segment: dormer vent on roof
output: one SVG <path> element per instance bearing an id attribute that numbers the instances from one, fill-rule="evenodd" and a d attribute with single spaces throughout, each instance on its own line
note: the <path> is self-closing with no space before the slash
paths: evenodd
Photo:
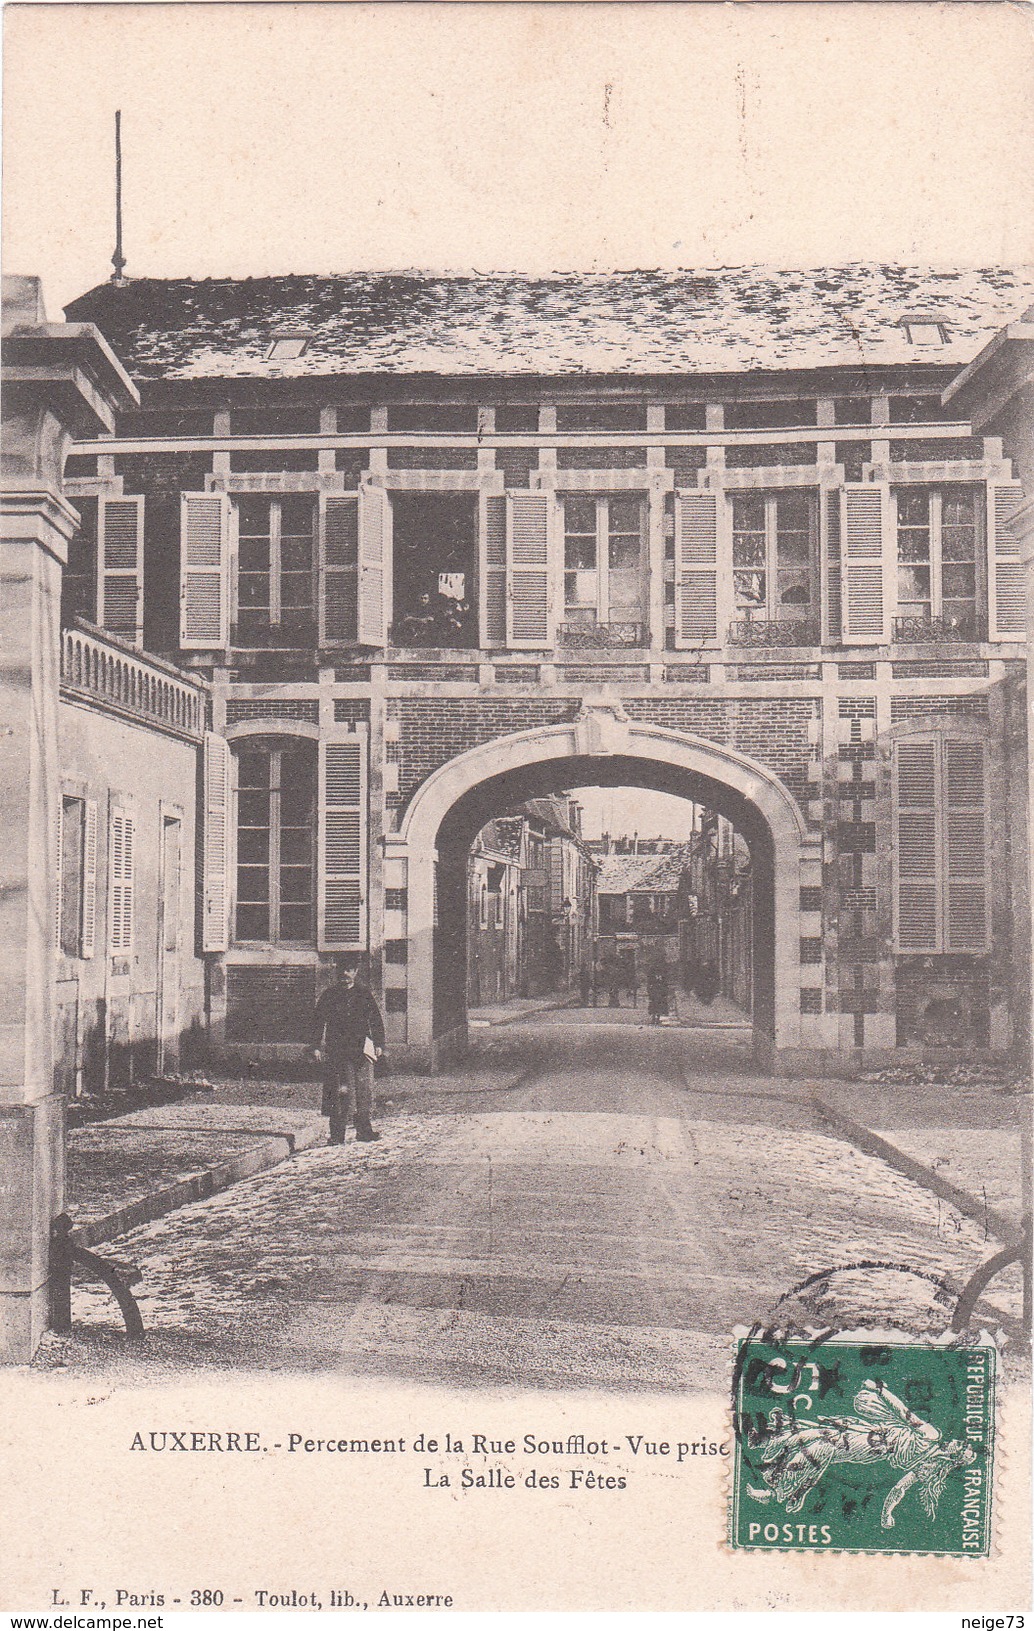
<path id="1" fill-rule="evenodd" d="M 311 331 L 297 330 L 280 330 L 275 333 L 267 353 L 267 360 L 291 360 L 299 358 L 304 354 L 313 336 Z"/>
<path id="2" fill-rule="evenodd" d="M 899 324 L 905 331 L 909 344 L 918 347 L 929 348 L 947 345 L 950 336 L 947 326 L 938 316 L 927 313 L 914 313 L 902 316 L 899 320 Z"/>

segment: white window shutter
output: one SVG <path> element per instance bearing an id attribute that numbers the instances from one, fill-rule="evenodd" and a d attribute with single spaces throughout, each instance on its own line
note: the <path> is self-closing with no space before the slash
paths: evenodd
<path id="1" fill-rule="evenodd" d="M 986 750 L 983 741 L 958 739 L 943 741 L 946 898 L 945 915 L 945 950 L 949 952 L 984 953 L 989 947 L 986 811 Z"/>
<path id="2" fill-rule="evenodd" d="M 97 579 L 97 622 L 104 629 L 135 645 L 142 644 L 143 596 L 143 553 L 144 501 L 143 497 L 115 498 L 101 497 L 98 502 Z"/>
<path id="3" fill-rule="evenodd" d="M 365 484 L 358 492 L 358 642 L 366 646 L 381 647 L 386 646 L 390 587 L 390 505 L 386 489 Z"/>
<path id="4" fill-rule="evenodd" d="M 59 788 L 57 800 L 56 825 L 56 862 L 54 872 L 54 914 L 55 948 L 57 952 L 61 952 L 62 942 L 63 844 L 63 816 L 64 796 Z"/>
<path id="5" fill-rule="evenodd" d="M 554 644 L 551 542 L 555 501 L 546 491 L 507 494 L 507 575 L 506 586 L 507 644 L 513 648 L 548 649 Z"/>
<path id="6" fill-rule="evenodd" d="M 479 517 L 480 564 L 480 643 L 483 648 L 504 646 L 507 638 L 507 614 L 506 497 L 502 494 L 482 494 L 480 498 Z"/>
<path id="7" fill-rule="evenodd" d="M 887 581 L 892 554 L 888 532 L 891 526 L 889 486 L 876 483 L 848 483 L 842 489 L 841 546 L 842 636 L 844 644 L 882 644 L 890 638 Z"/>
<path id="8" fill-rule="evenodd" d="M 1018 482 L 989 483 L 987 496 L 989 639 L 1023 640 L 1027 632 L 1026 570 L 1021 559 L 1018 530 L 1009 525 L 1012 513 L 1023 501 L 1023 490 Z"/>
<path id="9" fill-rule="evenodd" d="M 98 837 L 98 805 L 96 800 L 86 799 L 85 804 L 83 853 L 82 896 L 82 909 L 80 954 L 86 960 L 95 956 Z"/>
<path id="10" fill-rule="evenodd" d="M 725 504 L 725 496 L 714 491 L 693 490 L 675 493 L 675 647 L 681 649 L 716 643 L 720 639 L 721 611 L 719 545 L 720 506 Z"/>
<path id="11" fill-rule="evenodd" d="M 934 739 L 909 739 L 894 744 L 895 885 L 894 908 L 894 937 L 896 950 L 903 953 L 935 953 L 941 951 L 941 866 L 938 813 L 938 766 L 937 743 Z"/>
<path id="12" fill-rule="evenodd" d="M 112 804 L 109 821 L 109 884 L 108 895 L 109 907 L 108 942 L 110 956 L 123 956 L 132 952 L 134 923 L 135 823 L 132 815 L 124 808 Z"/>
<path id="13" fill-rule="evenodd" d="M 319 564 L 319 644 L 323 648 L 356 642 L 358 628 L 358 499 L 356 495 L 324 494 L 320 496 Z"/>
<path id="14" fill-rule="evenodd" d="M 182 493 L 181 498 L 181 591 L 180 644 L 183 649 L 223 650 L 229 646 L 230 504 L 228 495 L 220 493 Z"/>
<path id="15" fill-rule="evenodd" d="M 327 733 L 319 742 L 319 808 L 317 885 L 317 944 L 320 951 L 365 949 L 367 916 L 367 734 L 365 728 L 350 731 L 340 728 Z"/>
<path id="16" fill-rule="evenodd" d="M 207 732 L 204 737 L 203 758 L 203 782 L 204 818 L 202 868 L 202 911 L 201 942 L 203 952 L 225 952 L 229 943 L 229 877 L 231 861 L 230 814 L 231 757 L 228 743 L 215 732 Z"/>

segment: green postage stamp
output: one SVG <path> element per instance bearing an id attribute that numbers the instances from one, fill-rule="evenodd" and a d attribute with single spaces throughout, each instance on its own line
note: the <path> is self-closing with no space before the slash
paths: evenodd
<path id="1" fill-rule="evenodd" d="M 733 1386 L 735 1453 L 730 1536 L 733 1547 L 793 1551 L 850 1551 L 985 1556 L 989 1553 L 994 1442 L 996 1349 L 989 1343 L 962 1345 L 894 1340 L 858 1333 L 784 1336 L 773 1332 L 738 1335 Z"/>

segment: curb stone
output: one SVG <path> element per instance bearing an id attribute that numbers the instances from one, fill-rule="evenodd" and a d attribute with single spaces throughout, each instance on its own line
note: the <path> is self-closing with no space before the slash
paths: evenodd
<path id="1" fill-rule="evenodd" d="M 846 1115 L 813 1092 L 809 1094 L 818 1112 L 829 1121 L 833 1128 L 865 1154 L 879 1158 L 918 1184 L 932 1191 L 1005 1243 L 1010 1245 L 1017 1239 L 1019 1225 L 1004 1214 L 989 1206 L 981 1199 L 960 1188 L 901 1149 Z"/>
<path id="2" fill-rule="evenodd" d="M 228 1160 L 197 1172 L 142 1197 L 101 1217 L 87 1220 L 72 1229 L 71 1238 L 76 1244 L 88 1248 L 114 1240 L 134 1229 L 162 1217 L 179 1208 L 204 1199 L 285 1161 L 303 1145 L 291 1134 L 265 1135 L 260 1142 Z"/>

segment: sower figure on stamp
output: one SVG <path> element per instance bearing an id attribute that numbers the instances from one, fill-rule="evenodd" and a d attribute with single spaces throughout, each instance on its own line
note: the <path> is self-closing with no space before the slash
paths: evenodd
<path id="1" fill-rule="evenodd" d="M 337 963 L 337 980 L 317 1001 L 313 1051 L 316 1061 L 323 1066 L 323 1090 L 322 1113 L 330 1117 L 330 1144 L 345 1143 L 350 1094 L 354 1091 L 356 1138 L 362 1142 L 379 1139 L 371 1124 L 374 1061 L 382 1056 L 385 1042 L 383 1022 L 377 1003 L 368 989 L 357 983 L 357 958 L 340 958 Z"/>

